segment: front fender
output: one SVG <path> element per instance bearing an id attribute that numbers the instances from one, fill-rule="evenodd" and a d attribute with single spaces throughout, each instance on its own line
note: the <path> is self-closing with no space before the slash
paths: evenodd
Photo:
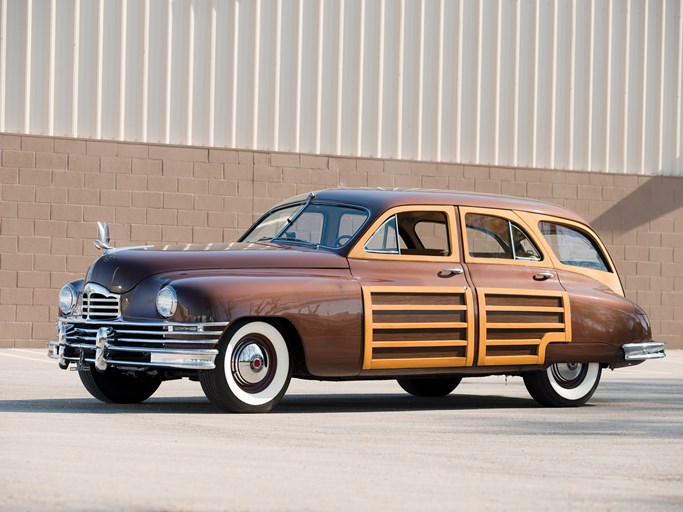
<path id="1" fill-rule="evenodd" d="M 360 372 L 362 356 L 362 297 L 360 287 L 345 269 L 332 269 L 306 270 L 288 269 L 284 271 L 254 271 L 247 274 L 226 273 L 219 275 L 209 275 L 203 272 L 156 276 L 146 279 L 127 295 L 126 317 L 157 315 L 155 304 L 156 295 L 161 287 L 171 284 L 177 293 L 178 307 L 171 320 L 177 322 L 235 322 L 245 318 L 277 318 L 289 321 L 298 332 L 303 346 L 308 371 L 314 376 L 327 377 L 353 376 Z"/>

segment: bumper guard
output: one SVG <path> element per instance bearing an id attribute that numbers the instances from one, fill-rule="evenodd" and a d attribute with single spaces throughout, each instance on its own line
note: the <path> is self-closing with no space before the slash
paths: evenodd
<path id="1" fill-rule="evenodd" d="M 629 343 L 622 346 L 627 361 L 640 361 L 650 359 L 656 359 L 665 357 L 665 350 L 664 352 L 665 343 L 661 342 L 651 341 L 652 342 Z"/>

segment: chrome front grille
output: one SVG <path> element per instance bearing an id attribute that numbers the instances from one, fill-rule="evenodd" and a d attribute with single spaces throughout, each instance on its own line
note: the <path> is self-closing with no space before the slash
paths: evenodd
<path id="1" fill-rule="evenodd" d="M 195 324 L 190 323 L 104 321 L 90 320 L 71 322 L 60 321 L 63 337 L 61 342 L 63 359 L 67 362 L 96 362 L 97 354 L 101 349 L 102 361 L 112 365 L 137 368 L 160 367 L 196 369 L 211 369 L 215 367 L 214 359 L 218 351 L 216 347 L 228 322 Z M 104 345 L 98 347 L 98 332 L 107 331 Z"/>
<path id="2" fill-rule="evenodd" d="M 85 291 L 82 298 L 83 306 L 83 317 L 87 319 L 100 320 L 113 320 L 120 316 L 120 296 L 112 294 L 108 295 L 91 291 L 89 292 Z"/>

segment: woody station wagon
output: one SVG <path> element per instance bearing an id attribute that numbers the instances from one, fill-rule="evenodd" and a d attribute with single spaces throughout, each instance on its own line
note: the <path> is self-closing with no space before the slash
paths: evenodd
<path id="1" fill-rule="evenodd" d="M 518 198 L 477 194 L 405 190 L 327 190 L 287 200 L 267 212 L 236 243 L 110 248 L 107 226 L 100 224 L 100 239 L 94 242 L 104 252 L 81 280 L 65 285 L 59 296 L 58 340 L 48 343 L 49 354 L 65 369 L 74 364 L 86 389 L 98 400 L 116 403 L 139 403 L 152 395 L 164 380 L 183 378 L 199 381 L 208 399 L 224 411 L 265 412 L 273 408 L 285 394 L 291 377 L 322 380 L 395 379 L 406 392 L 419 397 L 445 396 L 455 389 L 463 377 L 494 375 L 520 375 L 533 399 L 546 406 L 577 406 L 589 400 L 598 385 L 602 369 L 635 365 L 647 359 L 664 357 L 664 343 L 653 341 L 648 316 L 625 296 L 616 269 L 599 237 L 577 214 L 556 205 Z"/>

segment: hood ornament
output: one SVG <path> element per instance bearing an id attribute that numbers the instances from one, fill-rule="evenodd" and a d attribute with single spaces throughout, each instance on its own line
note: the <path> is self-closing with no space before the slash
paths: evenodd
<path id="1" fill-rule="evenodd" d="M 110 239 L 110 235 L 108 225 L 106 222 L 98 222 L 98 231 L 99 239 L 94 240 L 93 243 L 99 250 L 104 250 L 105 253 L 113 248 L 109 245 Z"/>

